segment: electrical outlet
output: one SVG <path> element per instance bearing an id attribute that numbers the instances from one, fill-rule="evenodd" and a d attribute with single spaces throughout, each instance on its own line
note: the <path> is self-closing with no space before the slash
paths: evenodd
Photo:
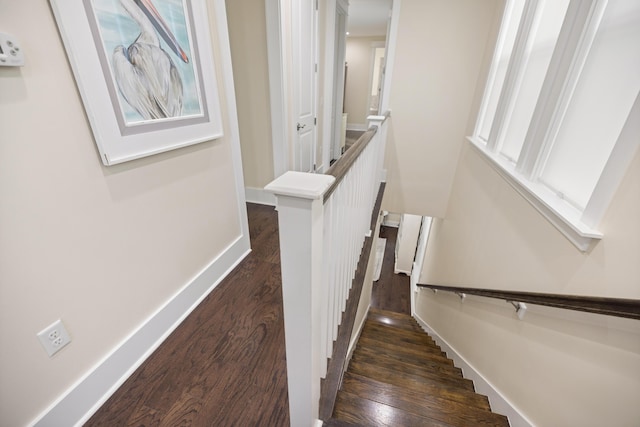
<path id="1" fill-rule="evenodd" d="M 61 320 L 59 318 L 58 320 L 37 334 L 38 338 L 50 357 L 52 356 L 66 345 L 70 343 L 71 339 Z"/>

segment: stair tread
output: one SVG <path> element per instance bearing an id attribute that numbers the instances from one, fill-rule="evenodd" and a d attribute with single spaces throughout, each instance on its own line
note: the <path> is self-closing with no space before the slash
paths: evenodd
<path id="1" fill-rule="evenodd" d="M 421 426 L 444 427 L 450 427 L 450 425 L 422 416 L 417 415 L 386 405 L 373 401 L 361 398 L 355 395 L 344 392 L 340 392 L 337 397 L 334 412 L 334 417 L 359 425 L 372 426 L 387 426 L 391 427 L 404 426 Z"/>
<path id="2" fill-rule="evenodd" d="M 371 314 L 383 316 L 396 319 L 403 321 L 416 321 L 411 315 L 392 311 L 371 307 L 369 310 L 369 314 Z"/>
<path id="3" fill-rule="evenodd" d="M 434 340 L 427 334 L 423 331 L 410 331 L 383 324 L 376 323 L 368 320 L 364 324 L 363 333 L 365 330 L 375 334 L 387 335 L 390 338 L 398 340 L 402 340 L 413 343 L 437 346 Z"/>
<path id="4" fill-rule="evenodd" d="M 451 364 L 421 357 L 408 357 L 405 355 L 391 352 L 387 353 L 381 352 L 365 347 L 357 347 L 353 354 L 353 358 L 357 359 L 366 357 L 379 359 L 389 363 L 405 364 L 436 372 L 443 375 L 448 375 L 459 378 L 463 378 L 461 369 L 451 365 Z"/>
<path id="5" fill-rule="evenodd" d="M 433 353 L 437 353 L 445 355 L 441 348 L 434 343 L 425 342 L 419 342 L 411 338 L 398 335 L 384 334 L 366 327 L 364 327 L 361 332 L 361 337 L 375 340 L 389 344 L 403 347 L 420 351 L 427 351 Z"/>
<path id="6" fill-rule="evenodd" d="M 373 339 L 366 336 L 361 336 L 361 341 L 358 342 L 358 346 L 372 349 L 374 351 L 383 353 L 403 355 L 414 358 L 425 358 L 437 362 L 453 366 L 453 361 L 447 358 L 445 353 L 436 349 L 420 346 L 418 347 L 407 344 L 389 342 Z"/>
<path id="7" fill-rule="evenodd" d="M 414 386 L 425 382 L 439 385 L 442 387 L 448 387 L 454 389 L 463 389 L 471 392 L 475 392 L 474 386 L 472 381 L 467 379 L 440 375 L 422 370 L 416 369 L 412 369 L 406 366 L 389 367 L 388 365 L 382 365 L 377 361 L 354 360 L 349 361 L 349 371 L 384 382 L 389 382 L 393 384 L 400 385 Z"/>
<path id="8" fill-rule="evenodd" d="M 333 417 L 324 424 L 330 427 L 369 426 L 396 426 L 401 425 L 447 427 L 459 427 L 471 425 L 484 426 L 509 426 L 507 417 L 492 412 L 487 397 L 476 393 L 473 382 L 462 377 L 462 372 L 410 315 L 372 308 L 369 312 L 354 352 L 343 378 L 342 388 L 338 393 L 334 407 Z"/>
<path id="9" fill-rule="evenodd" d="M 370 309 L 367 319 L 369 321 L 394 327 L 400 329 L 419 332 L 423 332 L 422 328 L 418 324 L 413 318 L 407 315 L 382 310 Z"/>
<path id="10" fill-rule="evenodd" d="M 457 387 L 443 386 L 437 381 L 431 381 L 421 378 L 414 379 L 410 377 L 399 375 L 395 372 L 384 369 L 380 369 L 372 375 L 369 371 L 360 369 L 349 369 L 344 375 L 350 374 L 362 376 L 373 380 L 416 391 L 421 393 L 425 393 L 462 403 L 471 402 L 475 407 L 489 409 L 489 400 L 487 397 L 469 390 L 457 388 Z"/>
<path id="11" fill-rule="evenodd" d="M 461 402 L 437 395 L 422 393 L 352 374 L 346 374 L 343 383 L 343 390 L 364 399 L 370 400 L 418 415 L 425 416 L 454 426 L 483 425 L 499 426 L 508 424 L 506 417 L 491 412 L 487 400 L 474 399 L 473 395 Z"/>
<path id="12" fill-rule="evenodd" d="M 358 345 L 369 347 L 378 351 L 385 351 L 398 353 L 416 357 L 425 357 L 440 360 L 444 363 L 450 363 L 446 361 L 449 360 L 451 365 L 454 363 L 448 359 L 445 353 L 440 350 L 439 349 L 427 346 L 422 346 L 406 343 L 391 342 L 388 340 L 377 339 L 367 334 L 362 333 L 358 342 Z"/>

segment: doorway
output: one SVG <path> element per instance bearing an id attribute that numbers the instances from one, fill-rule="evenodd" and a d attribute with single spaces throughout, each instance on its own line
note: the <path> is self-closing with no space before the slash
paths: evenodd
<path id="1" fill-rule="evenodd" d="M 314 36 L 321 35 L 322 55 L 320 59 L 317 40 L 309 45 L 306 38 L 301 44 L 307 46 L 308 52 L 313 51 L 321 63 L 310 61 L 302 61 L 305 74 L 312 70 L 313 80 L 318 80 L 318 68 L 322 70 L 322 89 L 319 93 L 315 84 L 312 100 L 314 111 L 304 111 L 314 118 L 313 137 L 317 139 L 320 132 L 321 143 L 303 141 L 301 145 L 295 145 L 300 138 L 298 124 L 303 129 L 309 129 L 310 125 L 300 121 L 294 110 L 296 84 L 293 80 L 296 74 L 293 62 L 293 31 L 297 18 L 292 10 L 295 0 L 266 0 L 267 36 L 272 125 L 272 139 L 274 158 L 274 174 L 276 178 L 288 170 L 299 169 L 304 165 L 310 165 L 317 172 L 325 172 L 333 158 L 339 158 L 342 153 L 341 140 L 346 131 L 343 118 L 345 90 L 344 70 L 346 50 L 346 33 L 351 31 L 347 26 L 356 24 L 364 19 L 371 19 L 373 10 L 382 10 L 382 25 L 385 41 L 393 0 L 352 0 L 347 4 L 346 0 L 328 0 L 321 2 L 302 0 L 304 4 L 310 3 L 316 14 L 313 23 L 298 28 L 313 29 Z M 382 84 L 378 103 L 384 107 L 385 89 Z M 363 102 L 366 116 L 369 100 L 368 89 Z M 370 89 L 371 70 L 367 67 L 366 83 Z M 383 81 L 388 80 L 388 71 L 380 76 Z M 315 109 L 322 108 L 319 121 Z M 391 56 L 387 46 L 386 60 Z M 321 6 L 321 13 L 316 9 Z"/>
<path id="2" fill-rule="evenodd" d="M 367 117 L 373 114 L 378 114 L 383 86 L 385 68 L 387 36 L 391 11 L 393 6 L 392 0 L 351 0 L 349 6 L 349 19 L 347 27 L 346 54 L 345 56 L 349 71 L 346 78 L 344 108 L 347 118 L 347 130 L 351 134 L 355 131 L 363 131 L 368 128 Z"/>

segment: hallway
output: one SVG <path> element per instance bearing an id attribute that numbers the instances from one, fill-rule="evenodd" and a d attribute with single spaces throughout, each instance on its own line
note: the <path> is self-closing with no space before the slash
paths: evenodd
<path id="1" fill-rule="evenodd" d="M 374 282 L 371 303 L 371 307 L 410 315 L 410 278 L 403 274 L 394 274 L 395 250 L 398 228 L 381 226 L 379 237 L 387 239 L 382 267 L 379 281 Z"/>
<path id="2" fill-rule="evenodd" d="M 289 422 L 280 269 L 277 215 L 273 207 L 247 203 L 252 252 L 237 266 L 108 400 L 85 425 L 90 426 L 170 426 L 181 425 L 204 426 L 288 426 Z M 408 313 L 409 277 L 393 274 L 394 247 L 397 229 L 382 227 L 381 236 L 388 238 L 380 281 L 375 283 L 372 298 L 372 307 Z"/>
<path id="3" fill-rule="evenodd" d="M 277 229 L 277 214 L 271 206 L 249 205 L 248 212 L 252 251 L 200 304 L 166 340 L 128 379 L 85 425 L 90 426 L 241 426 L 287 426 L 289 422 L 278 234 Z"/>

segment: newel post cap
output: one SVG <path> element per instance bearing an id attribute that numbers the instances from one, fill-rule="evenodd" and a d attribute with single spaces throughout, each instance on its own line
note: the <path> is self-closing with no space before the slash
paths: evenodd
<path id="1" fill-rule="evenodd" d="M 309 173 L 293 171 L 288 171 L 265 186 L 265 190 L 273 193 L 277 196 L 279 195 L 295 197 L 307 199 L 318 199 L 323 198 L 324 194 L 335 181 L 335 177 L 330 175 Z"/>

